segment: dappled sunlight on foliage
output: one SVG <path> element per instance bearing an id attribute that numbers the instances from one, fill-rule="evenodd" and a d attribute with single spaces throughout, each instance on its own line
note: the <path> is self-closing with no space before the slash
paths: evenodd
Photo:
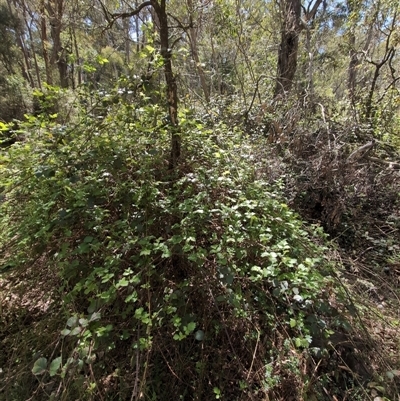
<path id="1" fill-rule="evenodd" d="M 394 401 L 400 398 L 399 316 L 400 226 L 399 70 L 399 4 L 395 1 L 236 1 L 156 0 L 133 2 L 45 0 L 41 1 L 7 0 L 0 4 L 0 401 L 38 400 L 138 400 Z"/>
<path id="2" fill-rule="evenodd" d="M 155 105 L 136 109 L 119 102 L 100 118 L 86 116 L 80 125 L 70 128 L 49 120 L 31 118 L 20 127 L 29 132 L 24 141 L 13 146 L 3 157 L 2 180 L 5 186 L 2 204 L 2 248 L 6 251 L 3 267 L 12 271 L 36 271 L 53 275 L 60 285 L 52 300 L 62 299 L 62 313 L 46 318 L 54 321 L 64 315 L 64 328 L 59 330 L 53 348 L 43 349 L 24 366 L 17 362 L 4 373 L 11 379 L 19 368 L 31 370 L 41 378 L 38 388 L 32 382 L 32 389 L 39 399 L 49 386 L 54 394 L 79 392 L 82 399 L 110 392 L 156 394 L 162 389 L 163 394 L 187 393 L 194 397 L 212 397 L 216 388 L 229 399 L 239 391 L 249 394 L 268 394 L 277 390 L 299 361 L 294 355 L 301 354 L 305 364 L 309 348 L 323 350 L 323 342 L 312 348 L 314 339 L 328 337 L 338 318 L 346 321 L 344 308 L 334 300 L 344 297 L 335 287 L 331 272 L 332 267 L 315 241 L 324 242 L 320 229 L 307 230 L 284 202 L 279 187 L 255 178 L 255 167 L 251 165 L 252 149 L 241 132 L 220 125 L 211 131 L 184 111 L 181 116 L 184 161 L 172 172 L 168 166 L 168 131 L 157 118 Z M 79 390 L 68 378 L 78 374 L 83 381 Z M 293 387 L 295 393 L 309 391 L 304 387 Z"/>

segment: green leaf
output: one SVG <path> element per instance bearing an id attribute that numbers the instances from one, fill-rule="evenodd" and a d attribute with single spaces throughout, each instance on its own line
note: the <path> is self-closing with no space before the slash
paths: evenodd
<path id="1" fill-rule="evenodd" d="M 101 65 L 105 65 L 103 64 L 109 63 L 109 60 L 105 58 L 100 55 L 97 56 L 97 62 Z"/>
<path id="2" fill-rule="evenodd" d="M 290 319 L 290 327 L 293 328 L 297 325 L 297 323 L 295 319 Z"/>
<path id="3" fill-rule="evenodd" d="M 256 266 L 252 266 L 251 268 L 251 271 L 258 272 L 256 273 L 261 273 L 262 271 L 261 267 L 254 265 Z"/>
<path id="4" fill-rule="evenodd" d="M 94 72 L 96 71 L 96 67 L 92 67 L 94 66 L 87 64 L 85 64 L 84 63 L 83 68 L 84 71 L 89 73 Z"/>
<path id="5" fill-rule="evenodd" d="M 163 252 L 161 256 L 163 258 L 170 258 L 172 254 L 170 250 L 169 249 L 165 247 L 163 250 Z"/>
<path id="6" fill-rule="evenodd" d="M 214 387 L 213 390 L 216 399 L 220 399 L 221 397 L 221 391 L 218 387 Z"/>
<path id="7" fill-rule="evenodd" d="M 42 357 L 37 360 L 36 361 L 32 369 L 32 373 L 35 375 L 40 375 L 46 372 L 47 364 L 47 359 L 43 357 Z"/>
<path id="8" fill-rule="evenodd" d="M 0 131 L 7 131 L 9 130 L 9 126 L 6 124 L 0 121 Z"/>
<path id="9" fill-rule="evenodd" d="M 72 331 L 68 329 L 64 329 L 61 331 L 61 335 L 64 336 L 68 336 L 71 332 Z"/>
<path id="10" fill-rule="evenodd" d="M 193 332 L 196 327 L 196 323 L 194 322 L 190 322 L 187 326 L 185 331 L 189 334 L 189 333 Z"/>
<path id="11" fill-rule="evenodd" d="M 79 327 L 75 327 L 71 332 L 70 335 L 73 336 L 80 334 L 81 330 L 81 327 L 77 326 Z"/>
<path id="12" fill-rule="evenodd" d="M 126 297 L 125 302 L 127 303 L 132 302 L 136 302 L 138 298 L 137 292 L 135 290 L 134 292 Z"/>
<path id="13" fill-rule="evenodd" d="M 77 316 L 74 316 L 70 317 L 67 321 L 67 326 L 72 328 L 73 327 L 77 326 L 78 322 L 78 318 Z"/>
<path id="14" fill-rule="evenodd" d="M 90 322 L 99 320 L 101 317 L 101 313 L 97 312 L 95 312 L 91 314 L 89 321 Z"/>
<path id="15" fill-rule="evenodd" d="M 155 48 L 148 44 L 148 45 L 145 46 L 145 48 L 149 53 L 153 53 L 155 50 Z"/>
<path id="16" fill-rule="evenodd" d="M 127 287 L 129 284 L 129 282 L 124 276 L 121 280 L 120 279 L 116 285 L 116 288 L 125 287 Z"/>
<path id="17" fill-rule="evenodd" d="M 49 373 L 51 377 L 55 376 L 57 372 L 61 365 L 62 361 L 62 357 L 58 357 L 53 360 L 52 361 L 49 368 Z"/>

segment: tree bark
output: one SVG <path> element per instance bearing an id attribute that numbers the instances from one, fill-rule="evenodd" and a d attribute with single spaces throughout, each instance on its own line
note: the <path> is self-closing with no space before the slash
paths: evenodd
<path id="1" fill-rule="evenodd" d="M 75 59 L 76 59 L 75 63 L 77 64 L 77 69 L 76 67 L 77 73 L 77 82 L 79 87 L 82 83 L 82 71 L 81 60 L 79 52 L 79 49 L 76 36 L 75 27 L 72 27 L 72 34 L 73 42 L 75 53 Z"/>
<path id="2" fill-rule="evenodd" d="M 52 73 L 50 65 L 50 61 L 48 51 L 48 45 L 49 41 L 48 40 L 46 23 L 45 12 L 44 0 L 41 0 L 40 7 L 40 17 L 41 31 L 42 49 L 43 57 L 45 65 L 46 76 L 46 80 L 49 85 L 53 85 L 52 74 Z"/>
<path id="3" fill-rule="evenodd" d="M 63 48 L 61 40 L 62 23 L 62 19 L 64 8 L 64 4 L 63 0 L 49 0 L 46 4 L 46 8 L 48 12 L 50 21 L 51 31 L 51 35 L 53 42 L 53 46 L 52 53 L 50 61 L 52 65 L 56 64 L 58 69 L 60 81 L 60 85 L 62 88 L 66 88 L 69 86 L 68 77 L 68 67 L 66 57 L 66 50 Z"/>
<path id="4" fill-rule="evenodd" d="M 169 32 L 168 19 L 166 9 L 166 0 L 160 0 L 160 3 L 154 0 L 151 2 L 158 16 L 160 27 L 160 36 L 161 52 L 164 62 L 164 73 L 167 86 L 167 96 L 168 108 L 171 128 L 171 145 L 170 168 L 174 169 L 180 156 L 181 148 L 181 140 L 180 135 L 177 129 L 178 125 L 178 100 L 176 79 L 173 73 L 171 57 L 172 51 L 169 46 Z"/>
<path id="5" fill-rule="evenodd" d="M 32 13 L 28 13 L 28 10 L 26 4 L 24 3 L 22 4 L 23 8 L 23 11 L 24 19 L 29 38 L 31 51 L 35 69 L 37 84 L 38 88 L 40 89 L 42 88 L 41 81 L 40 72 L 36 55 L 35 46 L 35 44 L 30 23 L 28 23 L 28 14 L 32 19 Z"/>
<path id="6" fill-rule="evenodd" d="M 309 30 L 309 24 L 312 23 L 319 8 L 324 0 L 311 0 L 308 5 L 307 8 L 303 7 L 304 15 L 302 20 L 302 7 L 301 0 L 283 0 L 283 5 L 281 11 L 283 17 L 281 29 L 281 41 L 278 56 L 277 79 L 274 95 L 275 98 L 286 94 L 292 87 L 297 68 L 297 63 L 299 43 L 299 36 L 303 28 Z"/>
<path id="7" fill-rule="evenodd" d="M 18 47 L 20 48 L 23 55 L 24 61 L 20 63 L 22 75 L 32 88 L 35 88 L 35 83 L 32 76 L 30 72 L 31 66 L 29 56 L 24 41 L 24 34 L 19 26 L 16 30 L 16 39 Z M 7 2 L 10 12 L 12 12 L 12 7 L 11 0 L 7 0 Z M 14 7 L 17 8 L 17 4 L 16 4 L 15 0 L 13 2 Z"/>
<path id="8" fill-rule="evenodd" d="M 110 27 L 111 27 L 116 20 L 120 18 L 130 18 L 139 14 L 139 12 L 147 7 L 152 7 L 155 13 L 155 23 L 159 26 L 160 42 L 161 47 L 160 51 L 164 64 L 164 73 L 167 89 L 167 99 L 169 118 L 169 124 L 171 128 L 171 142 L 169 167 L 173 170 L 176 166 L 181 152 L 181 137 L 178 128 L 178 103 L 177 86 L 175 76 L 173 72 L 171 56 L 172 56 L 172 50 L 169 43 L 169 30 L 168 17 L 166 7 L 166 0 L 148 0 L 143 2 L 133 11 L 120 13 L 110 14 L 107 10 L 104 4 L 100 1 L 100 3 Z"/>
<path id="9" fill-rule="evenodd" d="M 281 41 L 278 55 L 277 76 L 277 81 L 274 94 L 275 98 L 286 93 L 291 89 L 296 71 L 297 67 L 297 58 L 299 42 L 299 36 L 301 29 L 300 18 L 301 20 L 301 0 L 283 0 L 283 18 L 281 30 Z"/>
<path id="10" fill-rule="evenodd" d="M 129 65 L 130 63 L 130 20 L 128 17 L 127 19 L 123 19 L 123 27 L 125 35 L 124 41 L 125 59 L 126 64 Z"/>
<path id="11" fill-rule="evenodd" d="M 349 98 L 351 103 L 354 107 L 356 103 L 356 88 L 357 68 L 360 63 L 355 47 L 356 43 L 355 33 L 351 31 L 349 40 L 350 42 L 350 49 L 349 53 L 350 59 L 348 69 L 348 86 Z"/>

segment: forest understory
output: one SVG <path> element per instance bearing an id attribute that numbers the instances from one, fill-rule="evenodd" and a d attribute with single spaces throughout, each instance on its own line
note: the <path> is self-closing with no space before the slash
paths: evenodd
<path id="1" fill-rule="evenodd" d="M 3 273 L 1 281 L 2 328 L 1 332 L 3 385 L 0 399 L 172 399 L 176 393 L 183 399 L 344 400 L 397 400 L 399 389 L 399 224 L 399 157 L 395 149 L 376 140 L 365 143 L 354 128 L 333 126 L 312 131 L 299 125 L 289 133 L 259 133 L 264 127 L 246 123 L 241 127 L 214 122 L 211 130 L 194 118 L 187 125 L 188 145 L 183 147 L 183 161 L 172 175 L 162 147 L 155 150 L 154 138 L 148 135 L 134 155 L 128 144 L 133 142 L 125 132 L 113 142 L 106 137 L 115 135 L 115 121 L 127 126 L 118 116 L 127 112 L 118 105 L 103 134 L 92 136 L 98 129 L 89 124 L 88 131 L 73 138 L 74 143 L 42 143 L 42 149 L 57 146 L 59 159 L 23 167 L 26 175 L 20 182 L 32 181 L 25 190 L 13 189 L 3 195 L 5 210 L 14 210 L 10 219 L 23 227 L 9 227 L 8 241 L 3 246 Z M 25 160 L 28 138 L 16 143 L 11 158 Z M 126 195 L 141 192 L 127 205 Z M 289 208 L 295 209 L 306 225 L 299 222 Z M 143 130 L 129 135 L 146 135 Z M 25 210 L 16 211 L 22 201 Z M 135 230 L 142 234 L 134 239 Z"/>
<path id="2" fill-rule="evenodd" d="M 400 98 L 399 83 L 400 5 L 398 1 L 309 0 L 253 1 L 225 0 L 152 0 L 141 2 L 98 0 L 0 0 L 0 401 L 127 401 L 212 400 L 243 401 L 400 401 Z"/>

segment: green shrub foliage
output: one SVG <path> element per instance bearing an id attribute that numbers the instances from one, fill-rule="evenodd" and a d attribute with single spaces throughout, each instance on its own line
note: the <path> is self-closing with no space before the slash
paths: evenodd
<path id="1" fill-rule="evenodd" d="M 180 113 L 180 129 L 184 149 L 179 167 L 174 172 L 168 169 L 169 130 L 159 106 L 145 103 L 139 107 L 117 98 L 97 113 L 83 113 L 75 126 L 61 126 L 55 116 L 28 117 L 20 127 L 25 139 L 1 153 L 1 246 L 4 250 L 3 269 L 51 267 L 52 274 L 60 278 L 65 326 L 59 333 L 62 342 L 34 362 L 32 373 L 44 380 L 58 379 L 68 394 L 89 399 L 113 391 L 125 400 L 135 391 L 147 399 L 170 400 L 181 394 L 184 399 L 232 399 L 238 392 L 267 393 L 291 372 L 299 368 L 297 355 L 308 349 L 316 336 L 323 336 L 331 309 L 328 305 L 331 281 L 322 248 L 316 245 L 319 231 L 307 232 L 299 219 L 281 199 L 278 183 L 272 187 L 256 177 L 251 147 L 243 134 L 219 124 L 207 129 L 187 110 Z M 102 379 L 113 376 L 113 385 Z M 65 380 L 72 375 L 79 381 Z"/>

